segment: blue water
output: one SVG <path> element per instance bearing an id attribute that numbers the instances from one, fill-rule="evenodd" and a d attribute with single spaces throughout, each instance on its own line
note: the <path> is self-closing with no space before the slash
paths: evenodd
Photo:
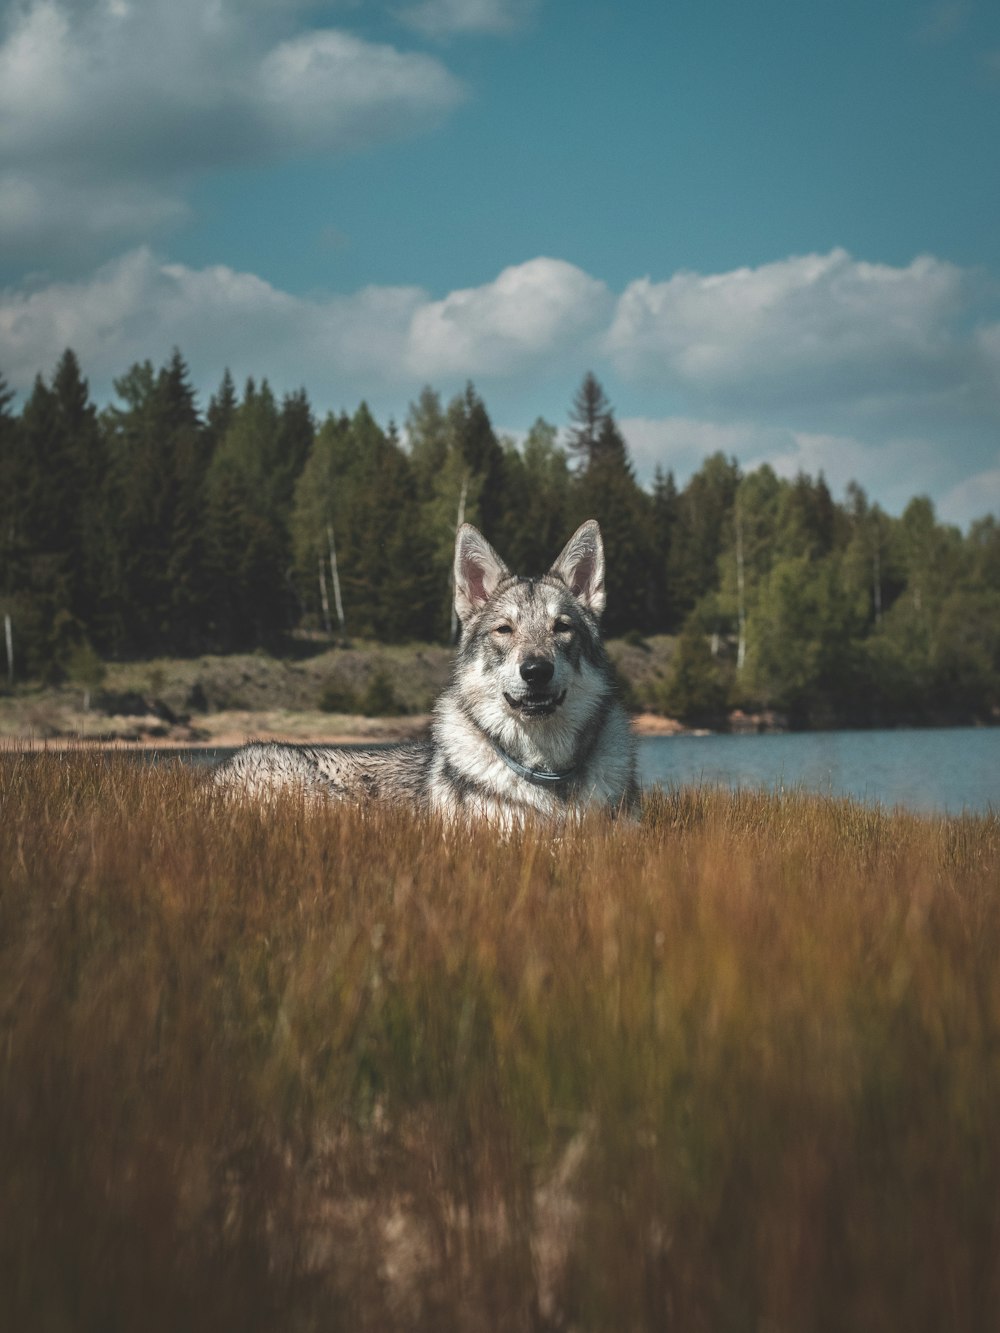
<path id="1" fill-rule="evenodd" d="M 950 813 L 1000 811 L 1000 728 L 951 728 L 918 730 L 852 731 L 810 733 L 652 737 L 640 741 L 640 772 L 644 785 L 676 786 L 699 783 L 771 790 L 795 789 L 829 795 L 847 795 L 868 802 L 926 812 Z"/>
<path id="2" fill-rule="evenodd" d="M 1000 812 L 1000 727 L 797 733 L 766 735 L 729 735 L 646 737 L 639 743 L 639 767 L 643 786 L 704 784 L 771 790 L 798 790 L 836 796 L 847 795 L 863 801 L 925 813 Z M 142 758 L 205 764 L 217 762 L 233 752 L 229 748 L 201 747 L 191 750 L 143 751 Z"/>

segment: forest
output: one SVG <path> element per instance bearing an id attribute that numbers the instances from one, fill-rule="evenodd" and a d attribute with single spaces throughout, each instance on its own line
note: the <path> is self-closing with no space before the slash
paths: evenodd
<path id="1" fill-rule="evenodd" d="M 783 479 L 766 465 L 744 473 L 734 459 L 714 453 L 682 487 L 660 470 L 648 490 L 638 484 L 625 441 L 601 384 L 587 373 L 569 408 L 565 429 L 539 418 L 522 442 L 498 435 L 473 384 L 448 403 L 426 386 L 400 426 L 376 421 L 367 405 L 317 421 L 305 389 L 277 398 L 264 378 L 238 389 L 228 371 L 203 411 L 180 350 L 161 368 L 138 362 L 115 381 L 116 403 L 99 410 L 75 353 L 67 349 L 48 380 L 40 374 L 21 407 L 0 377 L 0 613 L 6 650 L 0 688 L 86 677 L 107 660 L 260 649 L 280 653 L 305 640 L 447 641 L 452 632 L 449 570 L 459 513 L 480 527 L 515 570 L 543 572 L 579 521 L 598 518 L 608 553 L 608 636 L 678 636 L 661 706 L 677 717 L 710 723 L 732 708 L 779 711 L 793 727 L 995 721 L 1000 717 L 1000 522 L 986 515 L 965 532 L 939 522 L 930 499 L 915 496 L 899 517 L 887 514 L 854 483 L 835 501 L 822 475 Z"/>

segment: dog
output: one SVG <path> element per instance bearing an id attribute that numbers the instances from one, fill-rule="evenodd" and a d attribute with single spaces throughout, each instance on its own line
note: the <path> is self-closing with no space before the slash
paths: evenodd
<path id="1" fill-rule="evenodd" d="M 346 748 L 252 742 L 215 769 L 214 782 L 226 791 L 264 795 L 278 787 L 299 786 L 311 793 L 357 802 L 386 801 L 441 813 L 446 819 L 481 818 L 507 830 L 532 817 L 559 819 L 593 808 L 635 815 L 638 799 L 635 746 L 600 633 L 599 621 L 605 606 L 605 553 L 597 521 L 587 520 L 570 539 L 547 574 L 533 578 L 514 576 L 477 528 L 464 523 L 457 532 L 454 563 L 455 608 L 461 628 L 450 685 L 436 703 L 428 740 L 375 748 Z"/>

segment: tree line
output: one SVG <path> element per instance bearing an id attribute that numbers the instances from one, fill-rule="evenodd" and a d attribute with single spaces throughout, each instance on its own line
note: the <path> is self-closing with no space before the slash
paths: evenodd
<path id="1" fill-rule="evenodd" d="M 900 517 L 889 516 L 852 483 L 843 502 L 835 502 L 822 476 L 781 479 L 766 465 L 744 474 L 734 459 L 714 453 L 680 489 L 671 473 L 658 471 L 649 490 L 640 486 L 610 403 L 593 374 L 584 376 L 563 431 L 539 418 L 521 444 L 498 436 L 473 384 L 447 404 L 428 386 L 410 406 L 402 436 L 394 423 L 380 424 L 366 406 L 317 421 L 304 389 L 277 399 L 265 379 L 237 388 L 228 372 L 202 412 L 180 351 L 160 368 L 138 362 L 115 382 L 116 403 L 98 411 L 74 352 L 67 349 L 49 379 L 39 376 L 20 411 L 0 378 L 0 618 L 9 629 L 7 679 L 55 680 L 84 673 L 98 659 L 281 648 L 294 631 L 313 630 L 391 641 L 446 639 L 452 630 L 449 576 L 455 528 L 460 515 L 477 524 L 516 570 L 544 571 L 576 524 L 593 515 L 600 521 L 609 555 L 606 630 L 611 635 L 677 634 L 680 638 L 661 706 L 686 718 L 711 720 L 732 706 L 777 709 L 798 725 L 996 718 L 1000 704 L 1000 526 L 992 516 L 976 521 L 967 534 L 938 522 L 929 499 L 914 498 Z"/>

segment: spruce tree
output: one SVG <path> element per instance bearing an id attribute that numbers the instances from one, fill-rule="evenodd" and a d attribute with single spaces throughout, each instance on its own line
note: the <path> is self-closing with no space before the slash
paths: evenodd
<path id="1" fill-rule="evenodd" d="M 280 412 L 277 435 L 277 459 L 272 488 L 276 508 L 286 524 L 290 513 L 295 485 L 312 447 L 316 428 L 306 389 L 302 388 L 284 396 Z"/>
<path id="2" fill-rule="evenodd" d="M 259 389 L 251 378 L 225 437 L 214 452 L 206 478 L 206 577 L 213 641 L 224 650 L 275 644 L 288 627 L 291 610 L 291 588 L 286 576 L 290 562 L 287 521 L 277 502 L 280 414 L 266 379 Z"/>
<path id="3" fill-rule="evenodd" d="M 210 443 L 199 415 L 187 366 L 178 350 L 160 373 L 157 385 L 157 406 L 168 461 L 170 486 L 166 568 L 169 597 L 169 605 L 164 646 L 173 652 L 194 652 L 206 646 L 208 607 L 203 571 L 205 560 L 205 483 L 210 456 Z"/>
<path id="4" fill-rule="evenodd" d="M 733 509 L 740 471 L 735 459 L 727 460 L 721 452 L 710 456 L 690 479 L 679 496 L 678 513 L 668 563 L 667 600 L 674 616 L 684 619 L 704 594 L 717 591 L 719 579 L 719 556 L 724 546 L 732 540 Z"/>
<path id="5" fill-rule="evenodd" d="M 39 375 L 21 420 L 23 531 L 33 628 L 30 638 L 38 669 L 50 676 L 60 676 L 73 652 L 82 644 L 86 623 L 95 624 L 99 607 L 99 540 L 103 530 L 101 492 L 106 468 L 103 437 L 75 354 L 67 349 L 56 368 L 50 389 Z"/>
<path id="6" fill-rule="evenodd" d="M 231 424 L 238 406 L 238 398 L 232 376 L 227 366 L 224 372 L 219 388 L 210 400 L 206 415 L 205 429 L 208 452 L 211 454 L 225 436 Z"/>
<path id="7" fill-rule="evenodd" d="M 27 481 L 27 469 L 20 423 L 10 409 L 14 396 L 0 374 L 0 623 L 5 615 L 10 617 L 19 642 L 24 621 L 28 590 L 27 551 L 23 504 Z M 3 671 L 0 677 L 0 689 L 7 682 L 12 664 L 7 662 L 5 643 Z"/>
<path id="8" fill-rule="evenodd" d="M 496 538 L 500 516 L 504 509 L 504 455 L 494 431 L 484 403 L 470 381 L 463 395 L 456 397 L 449 406 L 447 417 L 452 449 L 460 456 L 470 482 L 474 481 L 478 495 L 478 508 L 474 516 L 491 541 Z"/>
<path id="9" fill-rule="evenodd" d="M 420 503 L 428 501 L 434 494 L 437 479 L 446 462 L 449 447 L 447 422 L 438 393 L 429 386 L 424 386 L 416 403 L 410 403 L 405 429 L 412 469 Z"/>
<path id="10" fill-rule="evenodd" d="M 655 591 L 652 510 L 650 498 L 637 484 L 625 442 L 609 410 L 601 416 L 585 470 L 578 474 L 570 502 L 575 509 L 574 524 L 592 517 L 599 521 L 608 555 L 606 576 L 607 608 L 604 618 L 605 633 L 615 635 L 630 631 L 648 631 L 655 621 L 654 595 Z"/>
<path id="11" fill-rule="evenodd" d="M 602 435 L 606 446 L 611 440 L 605 432 L 607 424 L 614 421 L 612 407 L 602 387 L 594 374 L 588 370 L 574 398 L 570 414 L 570 427 L 568 437 L 568 451 L 577 461 L 577 471 L 584 472 L 590 467 L 601 447 Z"/>
<path id="12" fill-rule="evenodd" d="M 668 582 L 668 566 L 678 512 L 678 492 L 672 470 L 666 473 L 657 465 L 654 475 L 651 499 L 651 526 L 653 549 L 652 587 L 653 597 L 652 629 L 663 632 L 674 628 L 680 623 L 669 601 Z"/>

